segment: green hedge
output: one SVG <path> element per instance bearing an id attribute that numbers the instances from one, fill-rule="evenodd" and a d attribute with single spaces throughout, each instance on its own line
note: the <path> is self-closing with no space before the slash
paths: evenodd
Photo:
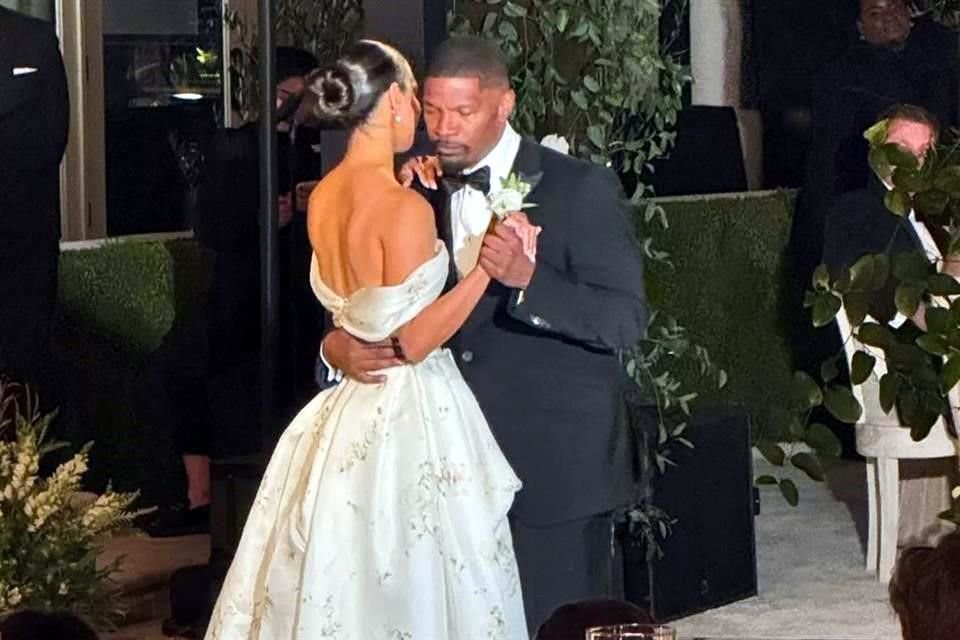
<path id="1" fill-rule="evenodd" d="M 200 249 L 194 240 L 126 239 L 92 247 L 64 250 L 61 255 L 58 300 L 52 344 L 57 380 L 55 401 L 61 412 L 55 424 L 59 436 L 75 445 L 94 440 L 88 481 L 90 490 L 99 490 L 110 481 L 118 491 L 141 490 L 143 495 L 141 504 L 166 504 L 183 497 L 183 468 L 173 444 L 174 399 L 168 394 L 167 375 L 184 355 L 186 345 L 203 343 L 195 312 L 201 309 L 206 278 Z"/>
<path id="2" fill-rule="evenodd" d="M 785 319 L 786 252 L 794 201 L 789 192 L 774 192 L 662 198 L 657 200 L 666 210 L 669 226 L 665 230 L 656 223 L 640 224 L 641 235 L 654 237 L 654 248 L 670 252 L 672 267 L 649 260 L 646 283 L 652 306 L 674 317 L 688 329 L 691 338 L 708 349 L 715 363 L 726 370 L 730 380 L 725 390 L 701 389 L 702 403 L 746 410 L 760 427 L 777 429 L 785 426 L 792 373 L 792 359 Z M 682 379 L 698 388 L 695 370 L 680 371 Z"/>

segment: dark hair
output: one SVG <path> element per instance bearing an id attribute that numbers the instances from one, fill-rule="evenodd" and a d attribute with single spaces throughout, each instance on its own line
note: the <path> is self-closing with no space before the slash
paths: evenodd
<path id="1" fill-rule="evenodd" d="M 960 629 L 960 532 L 954 532 L 943 538 L 936 548 L 916 547 L 905 550 L 899 560 L 889 587 L 891 604 L 900 619 L 904 640 L 955 640 Z"/>
<path id="2" fill-rule="evenodd" d="M 306 76 L 311 70 L 315 69 L 318 65 L 317 59 L 310 52 L 294 47 L 281 46 L 276 48 L 276 78 L 279 83 L 289 78 L 297 76 Z"/>
<path id="3" fill-rule="evenodd" d="M 409 64 L 396 50 L 379 42 L 364 40 L 353 45 L 334 63 L 320 70 L 312 79 L 310 87 L 317 97 L 315 115 L 323 122 L 348 127 L 354 127 L 366 121 L 390 86 L 396 82 L 405 90 L 409 88 L 413 80 Z"/>
<path id="4" fill-rule="evenodd" d="M 427 71 L 427 77 L 459 77 L 478 78 L 483 86 L 510 86 L 510 78 L 506 59 L 493 41 L 476 36 L 454 36 L 440 44 L 433 56 Z"/>
<path id="5" fill-rule="evenodd" d="M 0 636 L 5 640 L 98 640 L 98 636 L 94 629 L 80 618 L 69 612 L 44 612 L 28 610 L 24 610 L 11 615 L 0 622 Z"/>
<path id="6" fill-rule="evenodd" d="M 895 104 L 882 112 L 879 119 L 882 120 L 899 120 L 921 124 L 928 126 L 931 130 L 935 139 L 939 138 L 940 130 L 940 123 L 937 117 L 928 110 L 923 107 L 911 104 Z"/>

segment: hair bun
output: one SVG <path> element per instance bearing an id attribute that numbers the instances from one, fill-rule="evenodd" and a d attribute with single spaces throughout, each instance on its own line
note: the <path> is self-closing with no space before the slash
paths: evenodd
<path id="1" fill-rule="evenodd" d="M 356 98 L 349 71 L 344 65 L 338 63 L 322 70 L 314 80 L 310 87 L 312 92 L 317 95 L 316 114 L 320 119 L 336 124 L 347 126 L 351 124 L 353 119 L 352 113 Z"/>

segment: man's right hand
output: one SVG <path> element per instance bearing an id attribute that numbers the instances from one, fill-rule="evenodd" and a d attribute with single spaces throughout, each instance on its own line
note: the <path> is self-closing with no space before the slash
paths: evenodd
<path id="1" fill-rule="evenodd" d="M 435 190 L 438 188 L 439 180 L 443 175 L 438 158 L 435 156 L 418 156 L 408 159 L 400 169 L 397 177 L 399 182 L 405 187 L 410 187 L 413 183 L 414 178 L 417 178 L 422 185 L 429 189 Z"/>
<path id="2" fill-rule="evenodd" d="M 392 343 L 388 340 L 376 342 L 365 342 L 354 337 L 342 329 L 336 329 L 327 334 L 322 343 L 323 356 L 330 365 L 342 371 L 345 375 L 362 383 L 373 384 L 384 382 L 387 378 L 382 374 L 373 374 L 373 372 L 404 364 L 404 360 L 396 355 Z"/>

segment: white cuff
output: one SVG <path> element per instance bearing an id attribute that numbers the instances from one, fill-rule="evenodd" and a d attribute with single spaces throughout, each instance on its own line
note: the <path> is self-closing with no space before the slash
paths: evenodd
<path id="1" fill-rule="evenodd" d="M 333 367 L 325 357 L 323 351 L 323 343 L 321 342 L 319 353 L 320 358 L 327 370 L 326 377 L 326 382 L 341 382 L 343 375 L 342 371 Z"/>
<path id="2" fill-rule="evenodd" d="M 899 312 L 897 312 L 894 318 L 888 322 L 888 326 L 895 329 L 900 328 L 908 319 L 906 316 Z"/>

